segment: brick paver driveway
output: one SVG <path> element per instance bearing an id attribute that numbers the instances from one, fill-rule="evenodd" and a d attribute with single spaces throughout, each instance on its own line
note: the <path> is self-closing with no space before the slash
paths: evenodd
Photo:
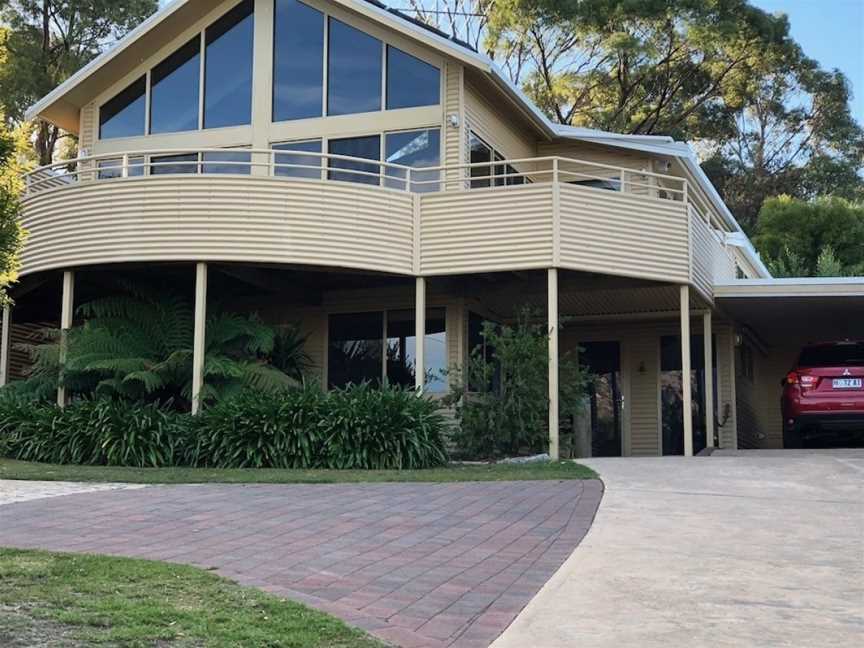
<path id="1" fill-rule="evenodd" d="M 79 494 L 0 506 L 0 545 L 66 551 L 110 554 L 178 562 L 216 569 L 221 575 L 327 611 L 388 641 L 406 647 L 487 647 L 510 623 L 577 546 L 592 522 L 603 490 L 599 480 L 444 484 L 278 485 L 243 486 L 233 485 L 167 486 L 135 490 Z"/>

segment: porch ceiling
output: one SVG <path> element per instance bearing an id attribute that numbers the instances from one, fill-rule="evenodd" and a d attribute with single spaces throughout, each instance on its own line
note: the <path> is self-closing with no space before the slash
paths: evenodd
<path id="1" fill-rule="evenodd" d="M 718 307 L 733 320 L 748 327 L 768 346 L 778 346 L 786 344 L 800 345 L 809 342 L 830 341 L 849 338 L 864 339 L 864 278 L 838 279 L 784 279 L 739 281 L 715 288 L 715 299 Z"/>

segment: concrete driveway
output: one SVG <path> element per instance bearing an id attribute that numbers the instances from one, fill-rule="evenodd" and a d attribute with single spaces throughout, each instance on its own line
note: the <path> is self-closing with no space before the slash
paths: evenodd
<path id="1" fill-rule="evenodd" d="M 492 647 L 496 648 L 621 647 L 819 647 L 864 645 L 864 450 L 839 451 L 780 451 L 722 452 L 709 457 L 586 460 L 603 478 L 607 490 L 594 525 L 571 557 Z"/>

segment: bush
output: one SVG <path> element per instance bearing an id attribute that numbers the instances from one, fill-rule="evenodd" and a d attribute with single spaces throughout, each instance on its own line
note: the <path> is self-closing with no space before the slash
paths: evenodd
<path id="1" fill-rule="evenodd" d="M 413 392 L 395 388 L 376 389 L 363 384 L 328 393 L 311 386 L 276 393 L 248 390 L 209 407 L 198 417 L 173 411 L 169 405 L 133 404 L 124 401 L 104 399 L 74 401 L 65 409 L 8 395 L 0 398 L 0 454 L 14 459 L 59 464 L 130 466 L 135 467 L 188 466 L 223 468 L 274 468 L 411 469 L 432 467 L 446 463 L 443 435 L 445 423 L 435 402 L 417 397 Z"/>
<path id="2" fill-rule="evenodd" d="M 5 396 L 0 403 L 0 431 L 6 456 L 21 460 L 63 464 L 153 467 L 173 465 L 178 444 L 184 439 L 189 417 L 175 413 L 159 405 L 149 404 L 130 405 L 119 401 L 104 399 L 84 399 L 76 401 L 63 410 L 52 404 Z"/>
<path id="3" fill-rule="evenodd" d="M 548 333 L 545 324 L 539 324 L 534 313 L 526 306 L 512 325 L 500 326 L 485 321 L 482 333 L 484 344 L 472 350 L 469 360 L 447 399 L 454 406 L 459 427 L 453 438 L 459 454 L 472 459 L 484 459 L 540 453 L 548 449 L 549 432 L 548 365 Z M 584 405 L 584 393 L 591 377 L 568 353 L 559 356 L 559 409 L 562 422 L 579 413 Z"/>

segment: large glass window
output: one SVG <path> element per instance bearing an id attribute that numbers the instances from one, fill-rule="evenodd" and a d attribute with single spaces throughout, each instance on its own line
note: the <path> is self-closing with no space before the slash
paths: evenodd
<path id="1" fill-rule="evenodd" d="M 151 158 L 150 175 L 198 174 L 199 170 L 198 159 L 198 154 L 182 154 L 178 155 L 156 156 Z"/>
<path id="2" fill-rule="evenodd" d="M 388 383 L 412 389 L 416 386 L 416 358 L 417 348 L 415 311 L 387 311 L 387 377 Z M 448 369 L 445 317 L 445 308 L 427 310 L 425 345 L 426 356 L 425 361 L 426 368 L 425 388 L 428 393 L 440 393 L 447 390 L 446 370 Z"/>
<path id="3" fill-rule="evenodd" d="M 382 63 L 383 53 L 381 41 L 341 22 L 331 18 L 329 22 L 328 81 L 328 115 L 337 115 L 377 111 L 382 109 Z"/>
<path id="4" fill-rule="evenodd" d="M 392 46 L 387 46 L 387 98 L 386 105 L 387 109 L 392 109 L 436 105 L 440 103 L 440 73 L 439 69 Z"/>
<path id="5" fill-rule="evenodd" d="M 316 155 L 305 155 L 301 153 L 313 153 L 320 154 L 322 150 L 322 141 L 318 139 L 291 142 L 273 145 L 273 149 L 277 150 L 299 152 L 300 154 L 295 153 L 275 154 L 275 176 L 321 179 L 321 158 Z"/>
<path id="6" fill-rule="evenodd" d="M 323 116 L 323 84 L 324 18 L 322 13 L 296 0 L 276 0 L 274 34 L 274 64 L 273 121 L 281 121 Z"/>
<path id="7" fill-rule="evenodd" d="M 329 318 L 328 379 L 330 388 L 342 388 L 349 384 L 359 384 L 367 381 L 377 385 L 381 382 L 384 369 L 383 360 L 383 312 L 357 314 L 333 315 Z"/>
<path id="8" fill-rule="evenodd" d="M 251 153 L 247 151 L 238 150 L 230 150 L 222 152 L 207 152 L 203 153 L 203 173 L 210 174 L 226 174 L 247 175 L 251 175 Z"/>
<path id="9" fill-rule="evenodd" d="M 254 28 L 254 0 L 244 0 L 205 31 L 205 77 L 204 128 L 213 128 L 251 124 Z"/>
<path id="10" fill-rule="evenodd" d="M 153 69 L 151 73 L 151 85 L 150 132 L 154 134 L 194 130 L 199 128 L 200 54 L 200 38 L 197 36 Z"/>
<path id="11" fill-rule="evenodd" d="M 380 166 L 379 162 L 381 153 L 379 135 L 364 137 L 329 140 L 329 154 L 374 160 L 376 163 L 366 163 L 350 160 L 331 159 L 329 163 L 330 170 L 329 179 L 375 185 L 380 184 Z M 333 169 L 344 169 L 344 171 L 337 171 Z"/>
<path id="12" fill-rule="evenodd" d="M 140 136 L 145 134 L 146 92 L 146 77 L 142 77 L 100 107 L 100 139 Z"/>
<path id="13" fill-rule="evenodd" d="M 389 133 L 385 135 L 385 159 L 388 163 L 406 166 L 414 168 L 433 167 L 440 166 L 440 132 L 437 128 L 417 131 Z M 420 171 L 412 173 L 412 185 L 411 190 L 415 192 L 431 192 L 439 190 L 440 171 Z M 394 188 L 407 189 L 405 176 L 406 172 L 400 169 L 387 168 L 388 179 L 386 185 Z"/>
<path id="14" fill-rule="evenodd" d="M 478 137 L 472 132 L 469 139 L 470 157 L 471 164 L 488 164 L 484 166 L 472 166 L 470 170 L 470 175 L 472 179 L 471 184 L 471 188 L 482 188 L 491 186 L 492 167 L 491 165 L 493 152 L 491 147 Z"/>

